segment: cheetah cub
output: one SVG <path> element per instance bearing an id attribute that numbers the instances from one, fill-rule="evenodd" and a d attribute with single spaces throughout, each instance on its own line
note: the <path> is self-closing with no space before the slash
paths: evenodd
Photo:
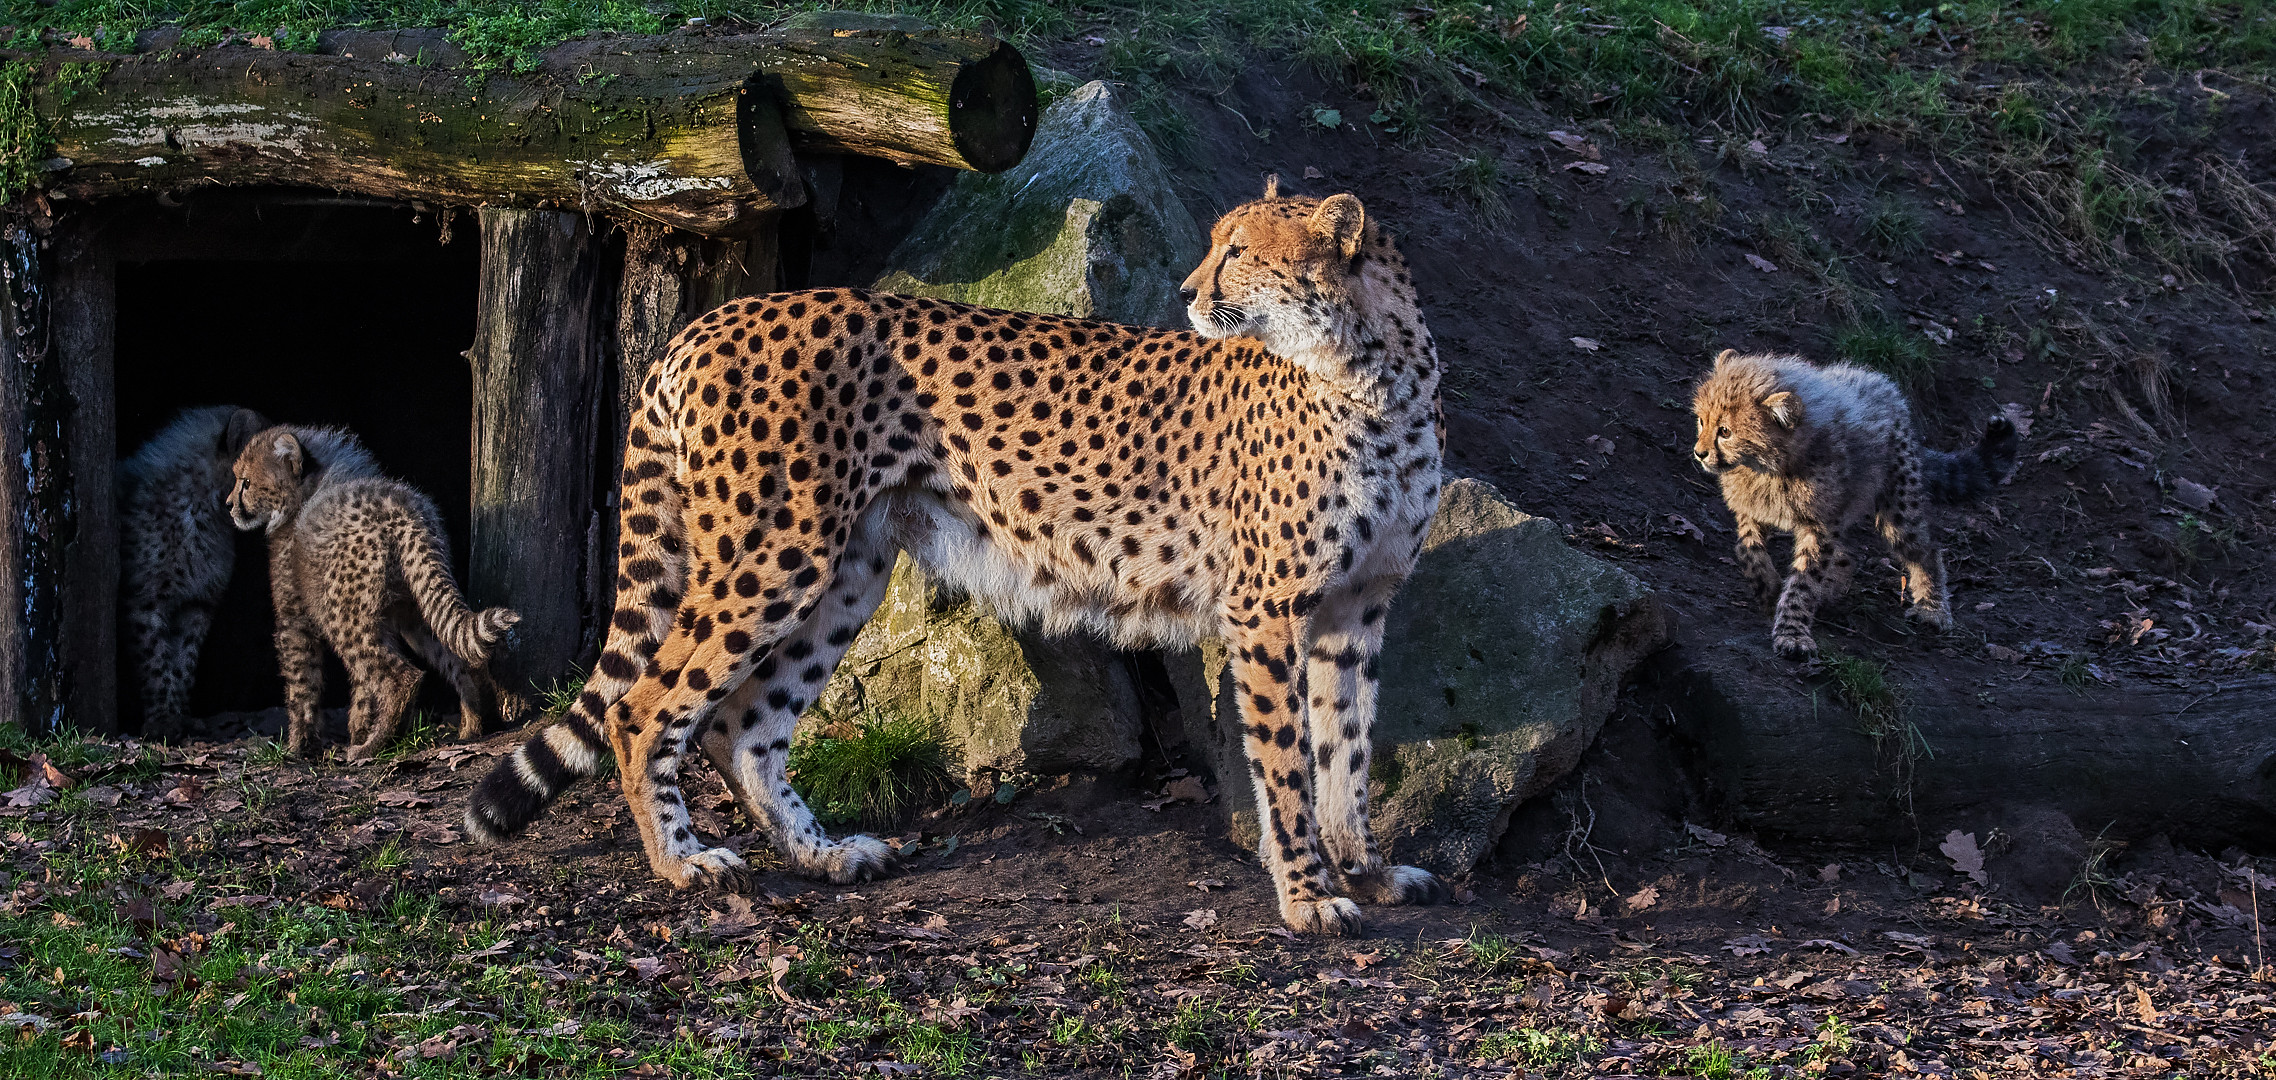
<path id="1" fill-rule="evenodd" d="M 1718 477 L 1724 499 L 1737 520 L 1737 561 L 1761 600 L 1775 602 L 1772 642 L 1780 656 L 1798 660 L 1814 652 L 1813 621 L 1817 606 L 1842 594 L 1849 582 L 1854 565 L 1839 537 L 1869 515 L 1903 567 L 1911 617 L 1942 630 L 1952 626 L 1943 561 L 1931 533 L 1928 502 L 1961 503 L 1979 498 L 2015 468 L 2019 436 L 2005 416 L 1991 416 L 1976 447 L 1955 453 L 1921 448 L 1907 402 L 1894 383 L 1881 374 L 1846 364 L 1818 366 L 1797 357 L 1741 354 L 1725 349 L 1695 394 L 1693 408 L 1699 424 L 1694 456 L 1702 468 Z M 1766 529 L 1790 531 L 1795 536 L 1792 570 L 1781 582 L 1766 546 Z"/>
<path id="2" fill-rule="evenodd" d="M 350 432 L 341 430 L 277 425 L 255 435 L 237 459 L 228 503 L 232 520 L 241 531 L 266 530 L 270 549 L 270 575 L 289 722 L 288 746 L 296 755 L 309 753 L 318 717 L 322 677 L 320 640 L 329 643 L 348 669 L 352 687 L 348 761 L 369 759 L 398 733 L 423 674 L 408 655 L 415 653 L 450 681 L 461 699 L 461 739 L 480 736 L 485 715 L 504 704 L 512 714 L 520 704 L 499 691 L 486 668 L 491 645 L 520 618 L 508 608 L 471 612 L 454 582 L 438 514 L 431 500 L 406 484 L 382 476 L 374 460 Z"/>
<path id="3" fill-rule="evenodd" d="M 186 409 L 118 466 L 122 558 L 121 619 L 127 671 L 139 691 L 145 738 L 166 738 L 180 732 L 200 651 L 233 570 L 235 549 L 223 501 L 231 485 L 231 465 L 252 435 L 270 424 L 257 413 L 227 405 Z"/>

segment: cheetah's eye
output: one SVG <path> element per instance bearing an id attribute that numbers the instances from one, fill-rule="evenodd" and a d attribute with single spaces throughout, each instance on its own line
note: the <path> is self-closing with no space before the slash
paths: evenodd
<path id="1" fill-rule="evenodd" d="M 1229 245 L 1226 249 L 1225 258 L 1230 259 L 1239 257 L 1242 253 L 1243 249 L 1241 245 Z"/>
<path id="2" fill-rule="evenodd" d="M 1718 440 L 1727 439 L 1730 435 L 1730 429 L 1726 426 L 1718 427 L 1717 436 Z"/>

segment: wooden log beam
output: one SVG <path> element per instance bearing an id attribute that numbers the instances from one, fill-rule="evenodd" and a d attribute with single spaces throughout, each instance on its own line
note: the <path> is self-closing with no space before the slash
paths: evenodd
<path id="1" fill-rule="evenodd" d="M 474 379 L 471 546 L 468 596 L 474 606 L 509 605 L 523 619 L 493 664 L 501 686 L 526 695 L 566 678 L 594 630 L 590 545 L 598 526 L 592 474 L 597 422 L 604 392 L 601 309 L 604 283 L 603 250 L 580 213 L 487 208 L 480 212 L 481 243 L 476 341 L 469 353 Z"/>
<path id="2" fill-rule="evenodd" d="M 2158 833 L 2207 850 L 2266 842 L 2276 825 L 2276 676 L 2241 674 L 2184 686 L 2094 687 L 2082 695 L 2044 678 L 2017 682 L 2011 669 L 1989 664 L 1947 667 L 1932 678 L 1901 679 L 1901 724 L 1876 740 L 1830 687 L 1813 694 L 1788 673 L 1708 647 L 1670 649 L 1645 666 L 1636 693 L 1643 715 L 1666 719 L 1721 813 L 1734 826 L 1787 840 L 1870 846 L 1983 828 L 2008 808 L 2031 805 L 2058 808 L 2084 831 L 2130 842 Z"/>
<path id="3" fill-rule="evenodd" d="M 891 27 L 848 29 L 815 22 L 763 34 L 585 39 L 554 47 L 528 75 L 474 79 L 467 70 L 419 66 L 370 55 L 293 54 L 245 47 L 141 54 L 47 53 L 43 62 L 97 63 L 98 78 L 43 79 L 36 103 L 55 139 L 57 153 L 40 185 L 52 196 L 82 199 L 213 184 L 287 184 L 454 204 L 617 210 L 678 228 L 717 236 L 747 232 L 755 214 L 803 205 L 805 194 L 793 147 L 997 172 L 1023 157 L 1038 116 L 1032 77 L 1016 49 L 991 37 Z"/>

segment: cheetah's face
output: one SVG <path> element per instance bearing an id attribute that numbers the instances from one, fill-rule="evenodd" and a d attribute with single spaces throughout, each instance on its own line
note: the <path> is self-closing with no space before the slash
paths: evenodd
<path id="1" fill-rule="evenodd" d="M 1735 395 L 1716 391 L 1730 389 L 1711 382 L 1703 386 L 1693 406 L 1699 424 L 1694 449 L 1694 460 L 1707 472 L 1719 475 L 1739 467 L 1762 472 L 1778 472 L 1800 417 L 1800 403 L 1789 390 L 1764 395 L 1750 394 Z"/>
<path id="2" fill-rule="evenodd" d="M 232 467 L 233 487 L 227 499 L 233 524 L 242 531 L 261 529 L 271 534 L 284 525 L 298 508 L 304 454 L 300 442 L 291 432 L 280 427 L 253 436 Z"/>
<path id="3" fill-rule="evenodd" d="M 1181 291 L 1192 326 L 1204 337 L 1255 336 L 1280 355 L 1299 359 L 1322 350 L 1349 354 L 1358 323 L 1353 294 L 1359 287 L 1359 269 L 1371 227 L 1360 200 L 1346 193 L 1324 199 L 1274 197 L 1268 188 L 1268 196 L 1227 213 L 1212 229 L 1211 249 L 1201 265 L 1184 281 Z"/>

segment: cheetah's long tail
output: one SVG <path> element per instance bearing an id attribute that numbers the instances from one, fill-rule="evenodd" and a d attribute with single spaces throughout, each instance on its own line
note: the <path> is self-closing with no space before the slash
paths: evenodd
<path id="1" fill-rule="evenodd" d="M 1938 503 L 1954 504 L 1970 502 L 1980 498 L 2012 473 L 2017 464 L 2019 437 L 2014 424 L 2005 415 L 1994 415 L 1987 420 L 1984 432 L 1977 445 L 1966 450 L 1953 452 L 1922 450 L 1924 481 L 1931 498 Z"/>
<path id="2" fill-rule="evenodd" d="M 577 779 L 595 774 L 613 755 L 604 735 L 606 717 L 630 689 L 670 629 L 685 582 L 683 496 L 672 475 L 679 456 L 668 437 L 653 433 L 648 423 L 679 411 L 668 401 L 660 407 L 641 410 L 628 434 L 627 458 L 620 484 L 620 505 L 627 508 L 621 527 L 616 603 L 606 647 L 570 709 L 499 763 L 473 792 L 464 822 L 469 835 L 482 842 L 497 842 L 518 833 Z M 662 393 L 651 379 L 650 395 Z"/>
<path id="3" fill-rule="evenodd" d="M 503 606 L 476 612 L 469 608 L 453 577 L 441 535 L 422 515 L 407 515 L 391 533 L 395 553 L 421 614 L 440 643 L 465 662 L 478 668 L 488 663 L 492 645 L 520 620 L 519 614 Z"/>

